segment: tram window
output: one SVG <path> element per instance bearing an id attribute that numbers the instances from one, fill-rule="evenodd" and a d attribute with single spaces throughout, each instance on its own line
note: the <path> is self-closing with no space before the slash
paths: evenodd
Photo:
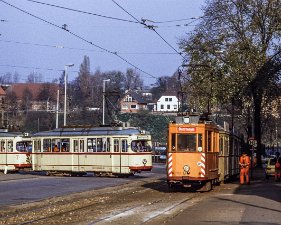
<path id="1" fill-rule="evenodd" d="M 84 140 L 80 140 L 80 152 L 84 152 Z"/>
<path id="2" fill-rule="evenodd" d="M 151 151 L 151 147 L 148 142 L 147 140 L 138 140 L 136 141 L 132 141 L 131 144 L 131 149 L 135 152 L 149 152 Z"/>
<path id="3" fill-rule="evenodd" d="M 97 141 L 95 137 L 94 139 L 92 139 L 93 148 L 93 152 L 97 152 Z"/>
<path id="4" fill-rule="evenodd" d="M 39 140 L 35 140 L 34 143 L 34 147 L 33 147 L 35 152 L 40 152 L 41 150 L 41 141 Z"/>
<path id="5" fill-rule="evenodd" d="M 178 151 L 196 151 L 196 134 L 178 134 L 177 139 L 177 147 Z"/>
<path id="6" fill-rule="evenodd" d="M 78 152 L 79 151 L 78 146 L 78 140 L 74 140 L 73 144 L 74 146 L 73 145 L 74 151 L 74 152 Z"/>
<path id="7" fill-rule="evenodd" d="M 212 132 L 213 141 L 212 144 L 213 146 L 212 151 L 217 151 L 216 142 L 217 144 L 216 140 L 216 136 L 214 132 Z"/>
<path id="8" fill-rule="evenodd" d="M 52 152 L 60 152 L 60 146 L 61 140 L 59 139 L 52 139 L 51 142 L 52 142 L 51 145 Z"/>
<path id="9" fill-rule="evenodd" d="M 88 152 L 96 152 L 96 138 L 90 138 L 87 140 L 88 146 Z"/>
<path id="10" fill-rule="evenodd" d="M 198 151 L 202 152 L 201 151 L 203 150 L 203 139 L 202 134 L 198 134 Z"/>
<path id="11" fill-rule="evenodd" d="M 122 141 L 122 152 L 128 152 L 128 147 L 127 140 L 125 139 L 123 140 Z"/>
<path id="12" fill-rule="evenodd" d="M 102 138 L 97 138 L 97 152 L 102 152 L 103 145 Z"/>
<path id="13" fill-rule="evenodd" d="M 142 141 L 143 145 L 143 151 L 147 152 L 151 152 L 152 151 L 151 146 L 148 141 L 144 140 L 146 141 Z"/>
<path id="14" fill-rule="evenodd" d="M 32 146 L 30 141 L 21 141 L 16 143 L 16 147 L 17 151 L 24 152 L 31 152 L 32 150 Z"/>
<path id="15" fill-rule="evenodd" d="M 206 131 L 206 143 L 207 151 L 211 152 L 212 150 L 212 145 L 211 147 L 212 138 L 211 140 L 212 136 L 211 134 L 213 133 L 210 131 Z"/>
<path id="16" fill-rule="evenodd" d="M 114 139 L 114 152 L 119 152 L 119 139 Z"/>
<path id="17" fill-rule="evenodd" d="M 225 154 L 228 155 L 229 153 L 229 141 L 228 137 L 225 137 L 224 146 L 225 150 Z"/>
<path id="18" fill-rule="evenodd" d="M 104 153 L 107 149 L 107 139 L 105 138 L 103 138 L 103 146 L 102 150 Z"/>
<path id="19" fill-rule="evenodd" d="M 175 146 L 176 148 L 176 134 L 173 133 L 171 139 L 172 152 L 173 151 L 177 150 L 176 149 Z"/>
<path id="20" fill-rule="evenodd" d="M 110 138 L 107 138 L 107 146 L 106 151 L 109 152 L 110 152 Z"/>
<path id="21" fill-rule="evenodd" d="M 135 152 L 141 151 L 140 150 L 140 146 L 141 148 L 139 141 L 132 141 L 131 144 L 131 149 Z"/>
<path id="22" fill-rule="evenodd" d="M 67 139 L 62 139 L 61 142 L 61 151 L 64 152 L 69 152 L 70 150 L 69 146 L 70 140 L 71 139 L 65 138 Z"/>
<path id="23" fill-rule="evenodd" d="M 223 152 L 225 145 L 224 146 L 225 142 L 224 144 L 224 138 L 221 134 L 219 137 L 219 154 L 222 155 L 223 153 Z"/>
<path id="24" fill-rule="evenodd" d="M 2 140 L 0 143 L 0 152 L 5 152 L 5 141 Z"/>
<path id="25" fill-rule="evenodd" d="M 51 152 L 51 146 L 52 148 L 51 143 L 51 139 L 43 139 L 43 152 Z"/>
<path id="26" fill-rule="evenodd" d="M 9 152 L 13 152 L 13 141 L 8 141 L 7 146 L 7 151 Z"/>

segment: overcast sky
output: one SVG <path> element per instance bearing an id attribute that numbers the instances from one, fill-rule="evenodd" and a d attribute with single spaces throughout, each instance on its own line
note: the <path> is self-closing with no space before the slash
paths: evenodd
<path id="1" fill-rule="evenodd" d="M 128 68 L 135 66 L 141 70 L 139 72 L 146 85 L 155 83 L 157 77 L 164 76 L 171 76 L 181 64 L 182 58 L 179 54 L 178 41 L 194 28 L 194 25 L 199 21 L 190 18 L 202 16 L 202 9 L 205 0 L 78 0 L 40 0 L 36 2 L 32 0 L 0 0 L 0 45 L 1 49 L 0 60 L 0 75 L 17 72 L 20 76 L 21 82 L 25 82 L 29 73 L 34 72 L 42 74 L 44 81 L 49 82 L 60 76 L 66 64 L 73 63 L 75 67 L 69 68 L 69 76 L 70 80 L 75 78 L 85 55 L 90 56 L 90 64 L 92 73 L 98 68 L 102 71 L 119 70 L 123 72 Z M 161 23 L 145 22 L 149 25 L 155 25 L 155 32 L 138 23 L 142 18 Z M 63 24 L 67 25 L 68 32 L 60 28 Z M 44 5 L 39 2 L 53 5 L 54 6 Z M 93 13 L 101 15 L 96 17 Z"/>

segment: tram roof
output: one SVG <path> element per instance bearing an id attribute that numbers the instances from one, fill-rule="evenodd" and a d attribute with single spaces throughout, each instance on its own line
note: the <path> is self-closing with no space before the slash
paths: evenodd
<path id="1" fill-rule="evenodd" d="M 7 137 L 24 137 L 24 134 L 20 132 L 0 132 L 0 138 Z"/>
<path id="2" fill-rule="evenodd" d="M 126 135 L 143 134 L 143 131 L 138 128 L 134 127 L 125 128 L 123 127 L 86 127 L 82 128 L 82 127 L 75 128 L 71 128 L 67 127 L 68 128 L 58 128 L 53 130 L 47 131 L 38 132 L 32 135 L 33 137 L 50 136 L 83 136 L 104 135 Z M 150 134 L 147 132 L 145 132 L 145 134 Z"/>

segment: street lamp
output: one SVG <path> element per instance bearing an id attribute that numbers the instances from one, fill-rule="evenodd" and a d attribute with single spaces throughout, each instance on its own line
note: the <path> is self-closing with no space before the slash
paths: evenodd
<path id="1" fill-rule="evenodd" d="M 104 116 L 105 112 L 105 84 L 106 82 L 110 82 L 110 79 L 106 79 L 104 80 L 103 81 L 103 116 L 102 125 L 104 125 L 105 121 L 105 114 Z"/>
<path id="2" fill-rule="evenodd" d="M 67 96 L 66 98 L 67 92 L 67 68 L 70 67 L 74 66 L 74 64 L 68 64 L 66 65 L 65 65 L 64 84 L 65 84 L 64 89 L 64 126 L 66 126 L 66 100 Z"/>

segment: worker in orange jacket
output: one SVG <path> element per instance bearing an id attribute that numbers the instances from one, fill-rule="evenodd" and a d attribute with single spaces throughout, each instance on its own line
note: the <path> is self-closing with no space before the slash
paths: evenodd
<path id="1" fill-rule="evenodd" d="M 240 157 L 239 161 L 240 169 L 240 184 L 244 184 L 244 178 L 246 178 L 246 183 L 249 184 L 250 184 L 249 176 L 250 162 L 250 157 L 245 153 L 247 152 L 243 152 L 241 156 Z"/>

